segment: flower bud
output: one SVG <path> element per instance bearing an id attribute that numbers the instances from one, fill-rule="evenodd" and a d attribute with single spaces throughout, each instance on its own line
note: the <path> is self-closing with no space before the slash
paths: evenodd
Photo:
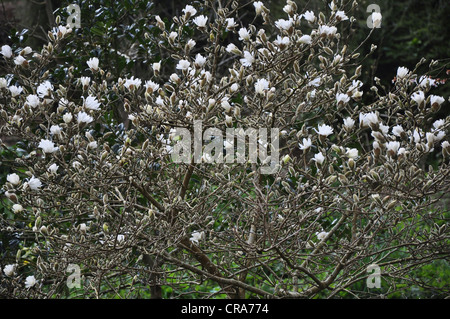
<path id="1" fill-rule="evenodd" d="M 41 226 L 39 230 L 39 232 L 43 235 L 48 235 L 48 228 L 45 226 Z"/>
<path id="2" fill-rule="evenodd" d="M 356 164 L 355 163 L 355 162 L 351 157 L 348 161 L 348 165 L 351 170 L 352 170 L 354 169 Z"/>

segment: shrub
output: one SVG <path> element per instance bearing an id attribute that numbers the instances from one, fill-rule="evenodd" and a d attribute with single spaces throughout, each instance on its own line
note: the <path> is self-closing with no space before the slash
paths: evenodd
<path id="1" fill-rule="evenodd" d="M 2 186 L 6 198 L 2 215 L 2 295 L 16 298 L 109 297 L 294 298 L 370 296 L 374 293 L 394 294 L 402 290 L 404 282 L 430 289 L 409 274 L 448 256 L 448 213 L 441 201 L 449 190 L 449 144 L 446 140 L 450 118 L 435 118 L 446 102 L 441 96 L 433 95 L 434 80 L 401 66 L 391 72 L 396 81 L 389 91 L 375 79 L 376 86 L 368 87 L 360 81 L 362 53 L 344 44 L 340 29 L 356 21 L 345 14 L 350 9 L 331 2 L 326 12 L 312 13 L 287 0 L 284 18 L 273 21 L 267 8 L 260 2 L 253 2 L 254 22 L 240 26 L 240 11 L 248 9 L 235 2 L 223 9 L 214 1 L 187 7 L 172 21 L 152 16 L 157 29 L 152 36 L 161 53 L 161 62 L 147 62 L 152 71 L 146 78 L 129 75 L 125 79 L 103 67 L 112 62 L 90 56 L 81 75 L 68 66 L 65 77 L 52 77 L 52 71 L 59 67 L 56 57 L 76 36 L 73 30 L 61 25 L 48 33 L 49 41 L 40 52 L 29 49 L 3 50 L 9 73 L 0 79 L 1 135 L 16 137 L 20 142 L 12 146 L 2 145 L 2 164 L 8 172 Z M 381 287 L 370 290 L 366 283 L 372 278 L 367 269 L 375 264 L 381 269 Z M 113 113 L 122 106 L 128 117 L 124 124 Z M 445 286 L 435 285 L 432 290 L 441 297 L 449 292 Z M 238 138 L 226 140 L 222 133 L 233 127 Z M 278 133 L 266 138 L 257 130 L 265 128 Z M 201 139 L 187 140 L 185 132 L 199 133 Z M 245 156 L 221 161 L 222 154 Z M 439 68 L 439 61 L 430 61 L 429 68 Z M 73 280 L 80 271 L 80 288 Z M 246 141 L 246 148 L 239 149 L 239 141 Z M 362 98 L 371 91 L 371 101 Z M 161 74 L 161 68 L 172 70 Z"/>

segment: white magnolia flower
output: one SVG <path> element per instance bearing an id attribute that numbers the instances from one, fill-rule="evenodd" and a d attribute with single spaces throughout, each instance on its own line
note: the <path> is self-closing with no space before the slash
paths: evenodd
<path id="1" fill-rule="evenodd" d="M 245 28 L 241 28 L 238 32 L 239 36 L 239 40 L 246 41 L 250 40 L 250 32 Z"/>
<path id="2" fill-rule="evenodd" d="M 433 106 L 439 106 L 446 100 L 443 97 L 435 95 L 430 95 L 430 104 Z"/>
<path id="3" fill-rule="evenodd" d="M 397 125 L 393 127 L 392 130 L 393 135 L 400 137 L 401 135 L 404 131 L 403 127 L 401 125 Z"/>
<path id="4" fill-rule="evenodd" d="M 421 136 L 423 136 L 423 134 L 421 130 L 420 129 L 420 134 L 419 131 L 416 127 L 412 133 L 413 133 L 410 139 L 412 141 L 417 144 L 418 142 L 419 144 L 421 140 Z"/>
<path id="5" fill-rule="evenodd" d="M 10 200 L 14 202 L 17 201 L 17 197 L 16 194 L 8 191 L 7 191 L 4 193 L 6 197 Z"/>
<path id="6" fill-rule="evenodd" d="M 290 20 L 280 19 L 276 21 L 275 22 L 275 26 L 280 29 L 283 30 L 288 30 L 293 26 L 293 22 L 294 22 L 292 18 L 288 19 Z"/>
<path id="7" fill-rule="evenodd" d="M 431 132 L 427 132 L 426 135 L 426 137 L 428 144 L 432 145 L 434 144 L 436 140 L 436 136 Z"/>
<path id="8" fill-rule="evenodd" d="M 227 52 L 239 55 L 241 55 L 242 52 L 241 52 L 235 44 L 231 43 L 227 45 L 226 50 Z"/>
<path id="9" fill-rule="evenodd" d="M 21 117 L 18 115 L 14 115 L 12 119 L 12 122 L 16 123 L 16 125 L 20 126 L 21 124 L 22 119 L 23 121 L 22 117 Z"/>
<path id="10" fill-rule="evenodd" d="M 337 30 L 338 29 L 334 26 L 320 25 L 318 31 L 321 36 L 329 37 L 333 37 L 336 34 Z"/>
<path id="11" fill-rule="evenodd" d="M 84 103 L 84 107 L 91 110 L 100 110 L 99 105 L 100 107 L 100 103 L 98 102 L 96 97 L 89 95 L 85 100 L 83 96 Z"/>
<path id="12" fill-rule="evenodd" d="M 200 68 L 204 66 L 207 60 L 206 57 L 202 56 L 201 54 L 197 54 L 194 62 L 195 65 Z"/>
<path id="13" fill-rule="evenodd" d="M 321 78 L 319 77 L 317 77 L 312 80 L 308 82 L 308 86 L 312 86 L 316 87 L 320 86 L 321 82 Z"/>
<path id="14" fill-rule="evenodd" d="M 81 223 L 79 226 L 79 228 L 80 232 L 85 233 L 86 233 L 87 229 L 88 229 L 87 225 L 85 223 Z"/>
<path id="15" fill-rule="evenodd" d="M 371 17 L 372 19 L 372 24 L 373 28 L 376 28 L 381 24 L 382 16 L 380 12 L 373 12 Z"/>
<path id="16" fill-rule="evenodd" d="M 373 124 L 377 124 L 379 123 L 379 119 L 375 112 L 370 112 L 366 114 L 365 113 L 364 121 L 368 123 L 369 125 Z"/>
<path id="17" fill-rule="evenodd" d="M 317 233 L 317 237 L 319 240 L 323 240 L 327 237 L 329 233 L 327 232 L 321 231 L 323 232 Z"/>
<path id="18" fill-rule="evenodd" d="M 380 151 L 381 149 L 379 142 L 375 140 L 373 143 L 373 147 L 374 151 Z"/>
<path id="19" fill-rule="evenodd" d="M 183 60 L 185 59 L 181 60 L 180 60 L 176 66 L 176 69 L 183 70 L 187 70 L 190 66 L 190 62 L 187 60 Z"/>
<path id="20" fill-rule="evenodd" d="M 227 126 L 231 126 L 233 122 L 233 118 L 231 116 L 225 115 L 225 124 L 226 122 Z"/>
<path id="21" fill-rule="evenodd" d="M 156 62 L 152 64 L 152 68 L 154 72 L 159 72 L 161 67 L 161 62 Z"/>
<path id="22" fill-rule="evenodd" d="M 164 106 L 165 104 L 163 99 L 159 96 L 158 96 L 155 101 L 155 104 L 160 106 Z"/>
<path id="23" fill-rule="evenodd" d="M 3 45 L 1 48 L 1 52 L 4 57 L 7 58 L 11 58 L 13 54 L 12 48 L 8 45 Z"/>
<path id="24" fill-rule="evenodd" d="M 43 98 L 51 96 L 54 88 L 50 81 L 46 80 L 37 87 L 37 93 L 40 98 Z"/>
<path id="25" fill-rule="evenodd" d="M 87 124 L 92 122 L 93 120 L 93 118 L 89 115 L 83 111 L 82 111 L 77 114 L 77 121 L 80 125 L 80 123 L 85 123 Z"/>
<path id="26" fill-rule="evenodd" d="M 29 289 L 30 288 L 34 286 L 37 282 L 34 276 L 29 276 L 27 277 L 26 278 L 25 283 L 25 287 Z"/>
<path id="27" fill-rule="evenodd" d="M 346 148 L 346 152 L 345 155 L 350 158 L 354 159 L 354 158 L 358 157 L 358 149 L 354 148 L 350 149 L 351 148 Z"/>
<path id="28" fill-rule="evenodd" d="M 306 150 L 312 146 L 312 143 L 311 138 L 303 138 L 303 144 L 299 143 L 299 148 L 302 150 Z"/>
<path id="29" fill-rule="evenodd" d="M 316 18 L 314 12 L 310 11 L 306 11 L 303 15 L 303 16 L 305 19 L 306 20 L 310 23 L 314 23 Z"/>
<path id="30" fill-rule="evenodd" d="M 364 92 L 359 91 L 359 88 L 361 88 L 363 84 L 360 80 L 353 80 L 351 85 L 348 90 L 348 93 L 352 95 L 353 98 L 361 97 L 363 93 Z"/>
<path id="31" fill-rule="evenodd" d="M 186 7 L 181 11 L 184 12 L 187 18 L 194 16 L 197 12 L 197 11 L 194 7 L 190 5 L 186 5 Z"/>
<path id="32" fill-rule="evenodd" d="M 264 7 L 264 5 L 261 1 L 257 1 L 253 3 L 253 4 L 255 8 L 256 15 L 260 15 L 261 14 Z"/>
<path id="33" fill-rule="evenodd" d="M 66 34 L 68 34 L 72 32 L 72 29 L 64 26 L 58 26 L 58 28 L 55 28 L 55 33 L 58 37 L 59 36 L 63 38 Z"/>
<path id="34" fill-rule="evenodd" d="M 71 113 L 67 113 L 63 115 L 63 121 L 67 124 L 71 122 L 73 118 L 72 114 Z"/>
<path id="35" fill-rule="evenodd" d="M 7 84 L 8 84 L 6 79 L 2 77 L 1 79 L 0 77 L 0 89 L 4 89 L 4 88 L 6 89 L 7 88 Z"/>
<path id="36" fill-rule="evenodd" d="M 92 71 L 97 71 L 99 68 L 99 59 L 96 57 L 92 57 L 94 58 L 91 58 L 86 62 L 89 67 Z"/>
<path id="37" fill-rule="evenodd" d="M 33 175 L 28 182 L 28 186 L 29 186 L 31 190 L 37 190 L 42 187 L 42 183 L 39 178 L 35 178 Z"/>
<path id="38" fill-rule="evenodd" d="M 344 127 L 348 130 L 352 129 L 354 126 L 355 122 L 356 121 L 349 117 L 348 117 L 344 119 Z"/>
<path id="39" fill-rule="evenodd" d="M 75 161 L 72 163 L 72 167 L 75 169 L 79 169 L 83 166 L 82 165 L 79 161 Z"/>
<path id="40" fill-rule="evenodd" d="M 233 83 L 230 87 L 230 91 L 233 93 L 237 91 L 239 89 L 239 85 L 237 83 Z"/>
<path id="41" fill-rule="evenodd" d="M 53 125 L 50 127 L 50 131 L 52 135 L 60 135 L 62 132 L 62 128 L 58 125 Z"/>
<path id="42" fill-rule="evenodd" d="M 320 153 L 315 154 L 313 159 L 316 163 L 321 165 L 321 163 L 322 165 L 325 159 L 324 155 L 320 152 Z"/>
<path id="43" fill-rule="evenodd" d="M 23 56 L 19 55 L 14 59 L 14 63 L 19 66 L 28 64 L 28 62 Z"/>
<path id="44" fill-rule="evenodd" d="M 390 156 L 393 156 L 398 153 L 398 151 L 400 147 L 400 143 L 397 141 L 391 141 L 387 143 L 386 146 L 387 151 Z"/>
<path id="45" fill-rule="evenodd" d="M 361 113 L 359 114 L 359 118 L 360 126 L 363 127 L 370 125 L 375 125 L 379 123 L 379 120 L 377 115 L 373 112 L 368 112 L 370 113 Z"/>
<path id="46" fill-rule="evenodd" d="M 290 4 L 289 3 L 287 4 L 283 7 L 283 11 L 287 13 L 289 15 L 293 15 L 295 12 L 294 7 Z"/>
<path id="47" fill-rule="evenodd" d="M 31 51 L 33 51 L 31 47 L 28 46 L 24 48 L 21 52 L 21 54 L 27 55 L 31 53 L 33 52 Z"/>
<path id="48" fill-rule="evenodd" d="M 240 61 L 241 62 L 243 66 L 248 67 L 252 65 L 252 64 L 255 60 L 254 56 L 248 51 L 244 51 L 244 58 L 241 58 Z"/>
<path id="49" fill-rule="evenodd" d="M 425 99 L 425 96 L 423 91 L 416 91 L 418 92 L 414 92 L 411 96 L 411 99 L 417 103 L 419 105 L 423 103 Z"/>
<path id="50" fill-rule="evenodd" d="M 405 67 L 398 67 L 397 72 L 397 78 L 403 78 L 407 76 L 409 72 L 409 69 Z"/>
<path id="51" fill-rule="evenodd" d="M 14 204 L 12 207 L 13 214 L 14 213 L 16 214 L 22 212 L 24 209 L 22 205 L 18 204 Z"/>
<path id="52" fill-rule="evenodd" d="M 328 136 L 332 134 L 333 134 L 333 128 L 331 126 L 324 124 L 318 126 L 318 130 L 316 130 L 317 133 L 322 136 Z"/>
<path id="53" fill-rule="evenodd" d="M 349 19 L 347 15 L 346 15 L 344 11 L 337 11 L 335 15 L 337 20 L 340 21 L 344 21 Z"/>
<path id="54" fill-rule="evenodd" d="M 156 92 L 158 91 L 160 86 L 156 83 L 150 80 L 149 80 L 145 82 L 146 91 L 147 93 L 151 93 Z"/>
<path id="55" fill-rule="evenodd" d="M 197 25 L 197 27 L 201 28 L 204 28 L 206 25 L 208 18 L 208 17 L 203 16 L 205 15 L 201 15 L 197 17 L 192 21 Z"/>
<path id="56" fill-rule="evenodd" d="M 196 41 L 192 39 L 190 39 L 186 44 L 186 45 L 190 51 L 193 47 L 195 47 L 196 43 Z"/>
<path id="57" fill-rule="evenodd" d="M 269 83 L 266 79 L 262 78 L 263 79 L 258 79 L 255 84 L 255 92 L 258 94 L 264 95 L 265 93 L 269 88 Z"/>
<path id="58" fill-rule="evenodd" d="M 64 108 L 63 109 L 69 105 L 69 101 L 67 99 L 63 98 L 62 98 L 58 101 L 58 105 L 60 108 Z"/>
<path id="59" fill-rule="evenodd" d="M 276 40 L 274 40 L 274 44 L 278 46 L 282 49 L 289 45 L 290 41 L 289 37 L 283 36 L 285 37 L 282 37 L 278 35 Z"/>
<path id="60" fill-rule="evenodd" d="M 36 95 L 32 94 L 27 96 L 26 103 L 30 106 L 34 108 L 38 106 L 40 103 L 39 97 Z"/>
<path id="61" fill-rule="evenodd" d="M 58 150 L 58 149 L 52 141 L 45 139 L 41 139 L 40 143 L 39 143 L 38 147 L 42 149 L 44 153 L 52 153 Z"/>
<path id="62" fill-rule="evenodd" d="M 433 124 L 434 129 L 436 130 L 440 128 L 445 124 L 445 120 L 443 119 L 439 119 L 441 120 L 436 120 Z"/>
<path id="63" fill-rule="evenodd" d="M 418 85 L 421 87 L 425 87 L 429 85 L 430 86 L 436 86 L 436 80 L 433 79 L 427 76 L 422 76 L 419 78 Z"/>
<path id="64" fill-rule="evenodd" d="M 450 148 L 450 143 L 448 141 L 444 141 L 441 143 L 441 147 L 444 149 Z"/>
<path id="65" fill-rule="evenodd" d="M 215 105 L 216 101 L 215 99 L 209 99 L 208 102 L 208 108 L 210 109 Z"/>
<path id="66" fill-rule="evenodd" d="M 336 65 L 342 61 L 342 56 L 340 54 L 336 54 L 338 55 L 334 56 L 332 64 L 335 65 Z"/>
<path id="67" fill-rule="evenodd" d="M 169 34 L 169 39 L 170 41 L 174 41 L 175 39 L 178 35 L 178 33 L 173 31 Z"/>
<path id="68" fill-rule="evenodd" d="M 299 43 L 310 44 L 312 43 L 312 39 L 310 35 L 302 35 L 299 39 L 298 41 Z"/>
<path id="69" fill-rule="evenodd" d="M 91 79 L 90 77 L 81 77 L 79 81 L 80 81 L 81 85 L 84 87 L 88 87 L 90 83 Z"/>
<path id="70" fill-rule="evenodd" d="M 226 20 L 227 24 L 226 28 L 228 31 L 233 30 L 234 30 L 234 29 L 237 25 L 234 19 L 235 18 L 227 18 Z"/>
<path id="71" fill-rule="evenodd" d="M 21 94 L 23 90 L 23 88 L 19 86 L 20 87 L 15 86 L 11 86 L 8 88 L 10 92 L 12 97 L 15 97 Z"/>
<path id="72" fill-rule="evenodd" d="M 336 96 L 336 100 L 338 105 L 341 104 L 345 104 L 349 102 L 350 101 L 350 97 L 347 94 L 343 93 L 338 93 Z"/>
<path id="73" fill-rule="evenodd" d="M 126 79 L 124 85 L 127 89 L 131 91 L 137 89 L 139 89 L 142 83 L 141 79 L 137 78 L 134 78 L 134 76 L 130 77 L 132 78 Z"/>
<path id="74" fill-rule="evenodd" d="M 8 264 L 7 266 L 6 264 L 3 270 L 6 276 L 10 277 L 14 276 L 15 272 L 15 269 L 16 265 L 12 264 Z"/>
<path id="75" fill-rule="evenodd" d="M 48 172 L 52 173 L 56 173 L 59 167 L 57 164 L 53 163 L 53 164 L 49 166 L 47 170 L 48 170 Z"/>
<path id="76" fill-rule="evenodd" d="M 200 243 L 199 242 L 203 237 L 204 233 L 202 231 L 201 233 L 196 231 L 194 231 L 191 236 L 190 241 L 196 244 Z"/>
<path id="77" fill-rule="evenodd" d="M 121 234 L 118 234 L 116 238 L 118 243 L 120 244 L 121 243 L 125 240 L 125 235 Z"/>
<path id="78" fill-rule="evenodd" d="M 379 126 L 379 130 L 385 135 L 387 135 L 389 130 L 389 126 L 387 125 L 382 124 L 384 123 L 380 123 Z"/>
<path id="79" fill-rule="evenodd" d="M 447 134 L 443 131 L 437 131 L 435 138 L 436 141 L 441 141 L 446 135 Z"/>
<path id="80" fill-rule="evenodd" d="M 332 0 L 329 5 L 329 6 L 332 11 L 336 11 L 338 7 L 337 6 L 337 5 L 334 0 Z"/>
<path id="81" fill-rule="evenodd" d="M 19 184 L 20 183 L 20 179 L 19 175 L 15 174 L 17 173 L 11 173 L 13 174 L 8 174 L 7 177 L 7 181 L 13 185 L 15 186 Z"/>
<path id="82" fill-rule="evenodd" d="M 92 149 L 96 149 L 98 146 L 98 145 L 97 141 L 93 141 L 89 143 L 88 144 L 88 148 Z"/>

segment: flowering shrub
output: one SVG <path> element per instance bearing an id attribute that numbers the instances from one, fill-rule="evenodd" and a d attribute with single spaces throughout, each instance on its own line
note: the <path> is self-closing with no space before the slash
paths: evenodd
<path id="1" fill-rule="evenodd" d="M 368 89 L 359 79 L 361 71 L 359 49 L 347 47 L 339 31 L 343 25 L 354 23 L 346 8 L 332 1 L 326 14 L 298 8 L 292 0 L 283 7 L 286 17 L 273 21 L 262 1 L 253 2 L 255 21 L 263 22 L 263 27 L 240 24 L 239 3 L 221 9 L 215 1 L 202 8 L 187 5 L 172 23 L 155 15 L 162 60 L 152 64 L 153 73 L 142 79 L 137 77 L 115 78 L 96 56 L 88 59 L 84 74 L 76 77 L 69 67 L 65 80 L 56 82 L 51 78 L 57 53 L 75 36 L 72 29 L 61 26 L 49 32 L 49 43 L 40 51 L 3 46 L 1 52 L 9 70 L 0 80 L 0 136 L 14 136 L 20 141 L 14 146 L 2 145 L 3 166 L 9 171 L 2 185 L 8 210 L 1 217 L 3 245 L 1 295 L 20 298 L 144 296 L 149 286 L 152 297 L 179 297 L 188 292 L 197 297 L 274 298 L 346 297 L 348 292 L 364 297 L 372 293 L 365 285 L 368 265 L 377 264 L 382 270 L 382 291 L 395 292 L 403 282 L 429 287 L 410 278 L 411 271 L 448 255 L 448 213 L 440 201 L 449 190 L 449 169 L 450 143 L 446 140 L 450 119 L 434 116 L 448 102 L 433 93 L 434 80 L 401 66 L 391 74 L 396 77 L 392 91 L 379 84 Z M 193 132 L 199 120 L 203 130 L 212 129 L 276 128 L 279 132 L 279 153 L 273 174 L 262 174 L 262 162 L 220 162 L 211 154 L 182 163 L 172 160 L 180 142 L 177 128 Z M 81 285 L 77 288 L 67 284 L 73 264 L 79 266 Z M 112 114 L 119 105 L 129 114 L 126 123 L 119 123 Z M 204 135 L 204 150 L 217 141 L 217 135 Z M 221 141 L 222 148 L 234 151 L 234 144 Z M 17 246 L 6 247 L 9 238 L 16 238 Z M 263 144 L 265 149 L 276 148 L 273 140 Z M 445 287 L 432 287 L 441 294 L 448 293 Z M 381 15 L 373 18 L 374 27 L 380 23 Z M 161 68 L 172 68 L 168 75 L 161 73 Z M 364 98 L 368 90 L 375 98 Z"/>

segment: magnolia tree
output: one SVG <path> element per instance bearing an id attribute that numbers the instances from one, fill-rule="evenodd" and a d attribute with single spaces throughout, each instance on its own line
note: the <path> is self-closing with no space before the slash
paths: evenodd
<path id="1" fill-rule="evenodd" d="M 446 107 L 444 98 L 432 92 L 437 83 L 428 75 L 415 71 L 401 66 L 392 71 L 394 79 L 391 89 L 386 89 L 377 78 L 375 86 L 368 88 L 359 80 L 364 53 L 348 46 L 340 31 L 355 23 L 348 7 L 331 2 L 325 13 L 313 12 L 288 0 L 283 9 L 284 18 L 273 20 L 269 10 L 259 1 L 242 5 L 236 2 L 224 7 L 218 2 L 206 1 L 202 8 L 187 5 L 180 15 L 170 19 L 154 16 L 162 60 L 154 63 L 148 78 L 115 78 L 102 67 L 102 57 L 89 57 L 83 76 L 75 76 L 69 66 L 65 80 L 56 82 L 52 77 L 59 51 L 76 36 L 73 30 L 62 25 L 48 33 L 49 42 L 41 51 L 3 46 L 1 52 L 8 72 L 0 80 L 0 135 L 14 137 L 18 142 L 13 146 L 2 143 L 2 169 L 7 170 L 2 185 L 4 212 L 1 217 L 2 247 L 0 295 L 13 298 L 112 297 L 280 298 L 359 297 L 393 293 L 413 284 L 443 295 L 449 291 L 415 279 L 411 272 L 449 255 L 448 213 L 440 202 L 450 187 L 448 159 L 450 148 L 446 135 L 450 126 L 450 118 L 438 118 L 439 110 Z M 242 25 L 240 12 L 252 5 L 253 24 Z M 374 12 L 366 41 L 381 23 L 381 15 Z M 112 115 L 117 107 L 123 107 L 129 117 L 121 124 Z M 430 61 L 429 68 L 438 68 L 438 62 Z"/>

